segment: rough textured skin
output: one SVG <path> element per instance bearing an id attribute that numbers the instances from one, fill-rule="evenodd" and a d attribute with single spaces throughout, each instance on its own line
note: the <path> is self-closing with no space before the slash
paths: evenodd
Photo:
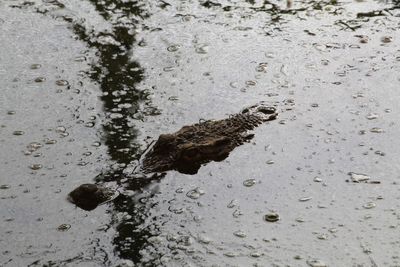
<path id="1" fill-rule="evenodd" d="M 277 117 L 277 112 L 275 108 L 263 105 L 257 105 L 244 109 L 241 113 L 230 116 L 229 118 L 215 121 L 211 120 L 202 122 L 189 126 L 184 126 L 178 131 L 172 134 L 162 134 L 149 152 L 145 156 L 142 164 L 142 168 L 145 173 L 156 172 L 164 172 L 170 170 L 176 170 L 182 173 L 189 174 L 196 174 L 201 165 L 213 161 L 221 161 L 228 157 L 229 153 L 236 147 L 251 139 L 254 135 L 246 132 L 253 129 L 263 122 L 272 120 Z"/>

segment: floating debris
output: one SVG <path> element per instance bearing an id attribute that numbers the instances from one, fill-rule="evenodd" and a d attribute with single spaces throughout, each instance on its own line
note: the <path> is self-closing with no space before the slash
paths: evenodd
<path id="1" fill-rule="evenodd" d="M 12 186 L 9 185 L 0 185 L 0 189 L 8 189 Z"/>
<path id="2" fill-rule="evenodd" d="M 365 182 L 366 181 L 370 180 L 371 177 L 365 174 L 351 172 L 347 173 L 351 176 L 351 181 L 355 183 Z"/>
<path id="3" fill-rule="evenodd" d="M 67 224 L 61 224 L 61 225 L 57 227 L 57 230 L 62 232 L 67 231 L 71 228 L 71 225 Z"/>
<path id="4" fill-rule="evenodd" d="M 280 218 L 279 214 L 275 213 L 269 213 L 264 215 L 264 220 L 268 222 L 276 222 L 280 220 Z"/>
<path id="5" fill-rule="evenodd" d="M 244 181 L 243 184 L 244 186 L 249 187 L 254 186 L 252 185 L 256 184 L 256 180 L 254 179 L 248 179 Z"/>

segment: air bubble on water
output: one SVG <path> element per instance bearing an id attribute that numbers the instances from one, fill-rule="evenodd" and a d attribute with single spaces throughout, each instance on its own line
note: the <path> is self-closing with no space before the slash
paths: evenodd
<path id="1" fill-rule="evenodd" d="M 44 77 L 38 77 L 34 79 L 35 82 L 40 83 L 45 81 L 47 79 Z"/>
<path id="2" fill-rule="evenodd" d="M 24 134 L 26 132 L 19 130 L 17 130 L 13 132 L 13 135 L 20 136 Z"/>
<path id="3" fill-rule="evenodd" d="M 312 197 L 303 197 L 299 199 L 300 202 L 304 202 L 308 201 L 312 199 Z"/>
<path id="4" fill-rule="evenodd" d="M 196 188 L 191 190 L 187 192 L 186 196 L 192 199 L 196 199 L 200 198 L 201 195 L 205 194 L 205 192 L 199 188 L 198 187 Z"/>
<path id="5" fill-rule="evenodd" d="M 163 70 L 165 72 L 170 72 L 175 70 L 175 67 L 171 66 L 167 66 L 169 67 L 164 67 Z"/>
<path id="6" fill-rule="evenodd" d="M 227 206 L 229 208 L 235 208 L 233 207 L 238 206 L 237 200 L 234 199 L 230 201 Z"/>
<path id="7" fill-rule="evenodd" d="M 243 180 L 243 185 L 247 187 L 250 187 L 256 184 L 256 180 L 254 179 L 248 179 L 244 181 Z"/>
<path id="8" fill-rule="evenodd" d="M 29 166 L 32 170 L 38 170 L 42 168 L 43 166 L 40 164 L 33 164 Z"/>
<path id="9" fill-rule="evenodd" d="M 347 173 L 351 176 L 351 181 L 355 183 L 363 182 L 368 181 L 371 177 L 365 174 L 351 172 Z"/>
<path id="10" fill-rule="evenodd" d="M 205 44 L 201 44 L 201 45 L 196 46 L 195 51 L 196 53 L 201 54 L 207 54 L 209 50 L 209 46 Z"/>
<path id="11" fill-rule="evenodd" d="M 375 128 L 371 128 L 370 131 L 370 132 L 375 133 L 382 133 L 385 131 L 383 129 L 378 127 L 373 127 Z"/>
<path id="12" fill-rule="evenodd" d="M 227 257 L 232 258 L 237 256 L 235 253 L 231 252 L 225 252 L 223 255 Z"/>
<path id="13" fill-rule="evenodd" d="M 56 83 L 56 85 L 61 86 L 65 86 L 69 85 L 69 82 L 66 80 L 58 80 L 54 83 Z"/>
<path id="14" fill-rule="evenodd" d="M 367 209 L 371 209 L 376 207 L 376 204 L 373 202 L 368 202 L 364 204 L 363 207 L 363 208 Z"/>
<path id="15" fill-rule="evenodd" d="M 67 231 L 71 228 L 71 225 L 67 224 L 61 224 L 61 225 L 57 227 L 57 230 L 62 232 Z"/>
<path id="16" fill-rule="evenodd" d="M 322 261 L 318 259 L 311 259 L 313 260 L 308 260 L 307 263 L 310 267 L 326 267 L 329 266 Z"/>
<path id="17" fill-rule="evenodd" d="M 243 238 L 247 237 L 247 234 L 241 230 L 237 230 L 239 231 L 235 231 L 233 234 L 237 237 Z"/>
<path id="18" fill-rule="evenodd" d="M 96 147 L 100 147 L 101 146 L 101 142 L 96 141 L 92 143 L 92 146 Z"/>
<path id="19" fill-rule="evenodd" d="M 178 45 L 172 45 L 168 47 L 167 50 L 167 51 L 171 52 L 175 52 L 179 50 L 180 46 Z"/>
<path id="20" fill-rule="evenodd" d="M 249 80 L 244 83 L 248 86 L 255 86 L 256 85 L 256 81 Z"/>
<path id="21" fill-rule="evenodd" d="M 374 113 L 370 113 L 365 117 L 369 120 L 377 119 L 378 118 L 378 114 Z"/>
<path id="22" fill-rule="evenodd" d="M 65 133 L 66 132 L 66 128 L 63 126 L 58 126 L 57 128 L 56 126 L 55 132 L 58 133 Z"/>
<path id="23" fill-rule="evenodd" d="M 280 220 L 280 218 L 279 214 L 278 214 L 274 212 L 270 213 L 268 213 L 264 215 L 264 220 L 268 222 L 276 222 Z"/>
<path id="24" fill-rule="evenodd" d="M 34 70 L 39 69 L 41 68 L 41 64 L 32 64 L 30 67 L 30 69 Z"/>
<path id="25" fill-rule="evenodd" d="M 47 139 L 43 142 L 46 144 L 50 144 L 48 145 L 52 144 L 56 144 L 58 142 L 56 140 L 52 139 Z"/>

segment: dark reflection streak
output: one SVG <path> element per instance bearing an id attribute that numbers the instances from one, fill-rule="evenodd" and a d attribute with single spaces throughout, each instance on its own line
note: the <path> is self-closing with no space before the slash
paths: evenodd
<path id="1" fill-rule="evenodd" d="M 119 182 L 126 177 L 123 172 L 126 165 L 139 158 L 141 151 L 139 145 L 135 142 L 139 131 L 131 126 L 130 122 L 139 109 L 139 103 L 146 100 L 147 94 L 136 89 L 136 84 L 143 80 L 143 71 L 138 63 L 130 60 L 129 54 L 136 40 L 134 31 L 138 25 L 137 17 L 143 19 L 149 16 L 139 1 L 128 2 L 121 0 L 109 0 L 103 1 L 89 0 L 104 19 L 114 21 L 112 25 L 112 31 L 88 35 L 81 25 L 74 25 L 74 31 L 93 48 L 97 49 L 99 60 L 98 64 L 92 66 L 92 70 L 90 76 L 94 81 L 98 82 L 103 93 L 102 99 L 107 120 L 103 125 L 104 135 L 104 142 L 114 163 L 118 163 L 120 167 L 116 168 L 112 167 L 106 172 L 95 177 L 98 182 L 113 181 Z M 148 246 L 148 238 L 157 233 L 157 228 L 152 225 L 143 226 L 152 206 L 149 200 L 152 196 L 151 193 L 143 203 L 137 202 L 132 197 L 123 195 L 114 201 L 114 214 L 122 213 L 130 215 L 117 224 L 116 229 L 118 233 L 114 240 L 115 250 L 118 257 L 131 260 L 135 263 L 142 262 L 142 257 L 139 251 Z M 148 185 L 153 180 L 142 177 L 130 177 L 123 185 L 125 189 L 137 191 Z M 131 108 L 119 108 L 125 104 L 131 105 Z"/>

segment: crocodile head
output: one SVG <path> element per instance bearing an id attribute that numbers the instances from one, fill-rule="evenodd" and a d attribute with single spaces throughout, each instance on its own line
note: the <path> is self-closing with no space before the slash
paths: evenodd
<path id="1" fill-rule="evenodd" d="M 267 121 L 274 120 L 277 116 L 278 115 L 277 111 L 275 107 L 263 104 L 258 104 L 246 108 L 242 110 L 242 114 L 246 114 L 253 115 L 257 117 L 263 121 Z"/>

